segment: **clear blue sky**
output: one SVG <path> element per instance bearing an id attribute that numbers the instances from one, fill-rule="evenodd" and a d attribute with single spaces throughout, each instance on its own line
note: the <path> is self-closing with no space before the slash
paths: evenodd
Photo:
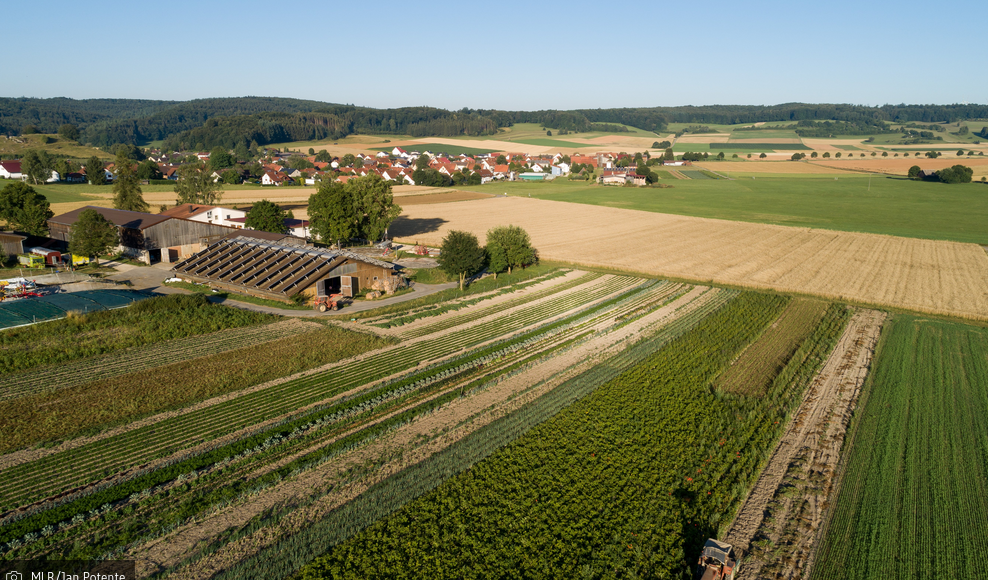
<path id="1" fill-rule="evenodd" d="M 376 107 L 427 105 L 457 110 L 462 107 L 519 110 L 722 104 L 773 104 L 796 101 L 864 104 L 988 102 L 986 39 L 988 1 L 744 2 L 413 2 L 99 1 L 87 3 L 39 0 L 12 1 L 4 13 L 5 72 L 0 81 L 0 97 L 140 98 L 177 100 L 247 95 L 292 97 Z"/>

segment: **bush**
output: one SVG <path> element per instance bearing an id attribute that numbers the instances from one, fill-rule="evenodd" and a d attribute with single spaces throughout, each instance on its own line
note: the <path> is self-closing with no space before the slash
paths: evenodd
<path id="1" fill-rule="evenodd" d="M 973 169 L 963 165 L 953 165 L 955 166 L 938 171 L 937 175 L 941 182 L 950 184 L 961 183 L 969 183 L 972 181 Z"/>

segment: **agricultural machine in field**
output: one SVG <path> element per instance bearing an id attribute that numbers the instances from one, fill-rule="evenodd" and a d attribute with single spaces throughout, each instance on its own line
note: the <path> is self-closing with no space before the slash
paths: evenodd
<path id="1" fill-rule="evenodd" d="M 735 573 L 739 567 L 734 552 L 733 546 L 713 539 L 708 539 L 705 544 L 697 566 L 696 579 L 701 580 L 733 580 Z"/>
<path id="2" fill-rule="evenodd" d="M 333 294 L 321 296 L 317 296 L 313 304 L 314 308 L 320 312 L 325 312 L 328 310 L 337 311 L 342 305 L 344 298 L 344 294 L 338 293 L 340 294 Z"/>

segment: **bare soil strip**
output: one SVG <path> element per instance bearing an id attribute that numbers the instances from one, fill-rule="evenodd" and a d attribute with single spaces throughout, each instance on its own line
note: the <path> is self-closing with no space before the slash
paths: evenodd
<path id="1" fill-rule="evenodd" d="M 304 498 L 319 498 L 273 525 L 231 543 L 171 576 L 175 578 L 205 578 L 283 537 L 308 525 L 367 490 L 372 485 L 445 448 L 494 420 L 518 408 L 621 349 L 624 341 L 635 337 L 645 330 L 660 327 L 718 298 L 723 290 L 697 287 L 668 304 L 613 332 L 603 332 L 569 350 L 470 396 L 455 400 L 442 408 L 370 444 L 250 498 L 243 503 L 216 513 L 203 520 L 181 527 L 173 534 L 154 541 L 127 555 L 139 561 L 140 574 L 145 575 L 157 569 L 177 564 L 204 542 L 227 529 L 241 526 L 267 509 L 289 502 L 304 503 Z M 347 483 L 347 474 L 377 462 L 381 467 L 364 478 Z M 602 331 L 615 322 L 607 316 L 593 327 Z"/>
<path id="2" fill-rule="evenodd" d="M 806 567 L 816 546 L 817 534 L 827 507 L 826 500 L 835 483 L 835 472 L 848 425 L 870 365 L 886 314 L 875 310 L 861 310 L 853 316 L 838 343 L 819 373 L 810 384 L 787 430 L 723 539 L 746 553 L 738 580 L 768 577 L 779 578 L 803 578 L 809 573 Z"/>

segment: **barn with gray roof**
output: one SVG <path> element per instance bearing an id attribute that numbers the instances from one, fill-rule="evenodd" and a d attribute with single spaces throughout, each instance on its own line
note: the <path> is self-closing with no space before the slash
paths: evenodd
<path id="1" fill-rule="evenodd" d="M 301 295 L 306 299 L 334 294 L 350 297 L 373 290 L 390 293 L 405 285 L 404 279 L 392 264 L 343 250 L 335 250 L 265 241 L 243 237 L 223 239 L 177 264 L 172 270 L 177 277 L 208 285 L 218 289 L 287 302 Z"/>

